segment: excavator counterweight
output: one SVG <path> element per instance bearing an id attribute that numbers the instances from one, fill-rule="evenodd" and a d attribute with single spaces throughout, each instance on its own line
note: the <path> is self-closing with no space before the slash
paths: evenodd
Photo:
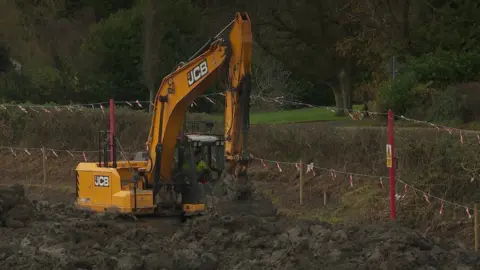
<path id="1" fill-rule="evenodd" d="M 212 158 L 212 147 L 220 144 L 223 151 L 221 159 L 225 161 L 225 166 L 221 166 L 221 171 L 210 164 L 209 171 L 216 171 L 221 176 L 219 181 L 224 183 L 225 193 L 233 199 L 249 193 L 250 186 L 246 173 L 249 157 L 246 146 L 249 122 L 252 36 L 250 20 L 247 13 L 237 13 L 234 20 L 228 25 L 231 29 L 227 39 L 221 38 L 219 34 L 194 55 L 187 63 L 183 63 L 163 79 L 154 100 L 154 109 L 147 144 L 147 151 L 137 156 L 135 160 L 87 162 L 79 163 L 76 169 L 76 177 L 77 191 L 76 206 L 98 212 L 116 212 L 132 214 L 146 214 L 166 212 L 178 212 L 184 215 L 194 215 L 205 211 L 203 185 L 199 178 L 198 164 L 196 158 L 203 144 L 208 159 Z M 216 82 L 220 75 L 226 75 L 228 87 L 225 91 L 225 122 L 223 138 L 187 135 L 182 132 L 188 107 L 211 86 Z"/>

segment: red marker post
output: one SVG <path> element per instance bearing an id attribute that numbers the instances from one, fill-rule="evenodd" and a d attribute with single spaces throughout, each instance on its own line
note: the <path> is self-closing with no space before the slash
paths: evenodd
<path id="1" fill-rule="evenodd" d="M 388 112 L 388 143 L 386 146 L 386 164 L 389 169 L 389 175 L 390 197 L 390 203 L 391 213 L 390 218 L 393 222 L 396 218 L 396 189 L 395 184 L 396 186 L 395 173 L 395 164 L 394 159 L 395 161 L 394 150 L 394 114 L 390 109 Z"/>

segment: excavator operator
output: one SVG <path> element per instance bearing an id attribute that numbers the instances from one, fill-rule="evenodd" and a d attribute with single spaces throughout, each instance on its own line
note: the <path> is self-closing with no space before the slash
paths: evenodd
<path id="1" fill-rule="evenodd" d="M 207 177 L 210 172 L 210 169 L 207 163 L 204 161 L 201 149 L 200 147 L 196 147 L 194 151 L 195 160 L 197 176 L 199 181 L 200 182 L 204 184 L 207 182 Z"/>
<path id="2" fill-rule="evenodd" d="M 204 161 L 201 149 L 200 147 L 195 147 L 194 152 L 194 159 L 196 172 L 198 181 L 204 185 L 207 181 L 207 177 L 210 172 L 210 169 L 207 163 Z M 187 173 L 190 168 L 189 163 L 185 162 L 182 167 Z"/>

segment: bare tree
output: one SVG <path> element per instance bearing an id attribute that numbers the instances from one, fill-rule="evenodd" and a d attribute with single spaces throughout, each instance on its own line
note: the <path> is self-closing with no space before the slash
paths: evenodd
<path id="1" fill-rule="evenodd" d="M 145 86 L 149 89 L 149 99 L 150 103 L 149 108 L 149 112 L 152 112 L 153 107 L 152 104 L 154 98 L 155 90 L 155 84 L 156 78 L 158 71 L 158 59 L 159 57 L 157 47 L 157 40 L 155 37 L 155 31 L 154 23 L 158 5 L 157 2 L 161 1 L 149 0 L 144 0 L 143 4 L 144 16 L 144 25 L 143 29 L 144 43 L 143 68 L 143 74 L 144 82 Z"/>

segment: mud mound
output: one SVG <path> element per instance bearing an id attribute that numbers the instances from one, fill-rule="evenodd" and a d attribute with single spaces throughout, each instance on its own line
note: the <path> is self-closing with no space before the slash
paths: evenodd
<path id="1" fill-rule="evenodd" d="M 0 227 L 0 269 L 121 269 L 125 270 L 156 269 L 398 269 L 480 269 L 480 259 L 460 245 L 436 242 L 426 239 L 416 232 L 397 226 L 346 227 L 311 221 L 299 221 L 295 223 L 278 216 L 271 203 L 263 198 L 235 203 L 217 200 L 215 204 L 210 203 L 211 208 L 207 215 L 190 220 L 183 224 L 176 220 L 158 219 L 122 220 L 115 216 L 93 215 L 75 210 L 69 206 L 35 201 L 28 203 L 18 186 L 8 190 L 1 190 L 2 218 L 13 219 L 14 209 L 20 205 L 29 206 L 30 219 L 20 227 Z"/>
<path id="2" fill-rule="evenodd" d="M 173 259 L 174 269 L 211 269 L 217 267 L 225 269 L 398 269 L 480 269 L 480 258 L 461 244 L 451 243 L 443 243 L 425 238 L 419 233 L 406 228 L 390 224 L 361 227 L 348 227 L 316 221 L 298 221 L 292 225 L 279 216 L 260 216 L 237 211 L 215 212 L 208 216 L 193 220 L 173 236 L 176 243 Z M 258 211 L 259 205 L 252 203 L 252 211 Z"/>
<path id="3" fill-rule="evenodd" d="M 6 189 L 0 189 L 0 226 L 7 227 L 17 228 L 18 227 L 24 227 L 31 220 L 33 213 L 33 206 L 31 202 L 25 197 L 25 191 L 22 185 L 15 185 L 10 188 Z"/>

